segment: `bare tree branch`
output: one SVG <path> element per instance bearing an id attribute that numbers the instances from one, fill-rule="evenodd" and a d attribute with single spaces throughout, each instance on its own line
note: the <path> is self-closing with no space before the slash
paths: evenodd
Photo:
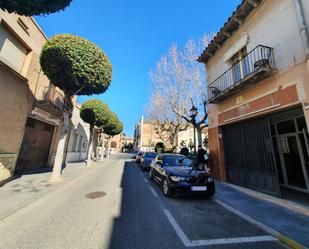
<path id="1" fill-rule="evenodd" d="M 164 120 L 173 121 L 175 126 L 177 118 L 183 121 L 178 130 L 183 128 L 185 123 L 193 124 L 193 120 L 190 118 L 189 110 L 193 104 L 198 108 L 198 113 L 196 127 L 198 128 L 205 125 L 204 124 L 207 120 L 207 109 L 205 104 L 206 100 L 206 75 L 203 66 L 196 61 L 198 57 L 211 39 L 211 36 L 204 35 L 200 40 L 196 41 L 192 39 L 188 40 L 183 48 L 179 49 L 176 44 L 172 45 L 166 54 L 161 57 L 154 69 L 150 71 L 149 75 L 152 82 L 152 94 L 149 105 L 152 112 L 152 116 L 160 116 L 155 119 L 162 123 Z"/>

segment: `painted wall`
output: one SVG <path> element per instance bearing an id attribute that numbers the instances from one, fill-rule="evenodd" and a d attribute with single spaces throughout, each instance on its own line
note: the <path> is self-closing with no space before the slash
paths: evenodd
<path id="1" fill-rule="evenodd" d="M 273 47 L 275 56 L 276 66 L 279 70 L 284 69 L 304 60 L 305 58 L 303 44 L 299 35 L 299 27 L 297 22 L 294 4 L 294 0 L 268 0 L 261 4 L 254 12 L 249 15 L 245 21 L 236 32 L 232 35 L 209 61 L 206 68 L 207 72 L 207 83 L 209 84 L 213 81 L 228 69 L 230 68 L 230 64 L 224 61 L 224 56 L 228 51 L 239 39 L 244 32 L 249 36 L 249 42 L 247 46 L 248 53 L 258 45 L 263 45 Z"/>
<path id="2" fill-rule="evenodd" d="M 251 14 L 242 25 L 217 52 L 214 57 L 210 59 L 206 67 L 208 76 L 207 83 L 209 84 L 229 68 L 229 65 L 224 59 L 226 53 L 241 36 L 244 33 L 248 34 L 249 40 L 247 47 L 248 52 L 259 44 L 269 46 L 274 48 L 274 52 L 275 62 L 278 73 L 258 83 L 249 89 L 231 97 L 218 105 L 209 104 L 208 108 L 209 114 L 209 127 L 212 128 L 218 126 L 219 122 L 218 118 L 220 114 L 228 111 L 239 106 L 244 106 L 251 101 L 258 99 L 292 85 L 296 86 L 299 103 L 305 104 L 309 102 L 309 85 L 308 68 L 308 64 L 305 59 L 304 48 L 299 32 L 295 9 L 293 0 L 267 0 Z M 308 124 L 309 117 L 309 113 L 305 113 Z M 242 102 L 236 101 L 239 96 L 241 96 Z M 273 111 L 277 108 L 271 109 L 267 111 Z"/>
<path id="3" fill-rule="evenodd" d="M 193 141 L 193 127 L 189 127 L 189 128 L 185 130 L 178 133 L 178 140 L 177 138 L 178 144 L 178 149 L 181 149 L 182 145 L 181 147 L 181 144 L 183 140 L 188 148 L 190 142 L 191 140 L 193 144 L 194 139 Z M 208 137 L 208 128 L 204 128 L 202 132 L 202 141 L 204 141 L 204 138 L 207 137 Z M 196 150 L 198 147 L 198 140 L 197 131 L 195 135 L 196 137 Z"/>
<path id="4" fill-rule="evenodd" d="M 39 95 L 38 88 L 50 86 L 47 78 L 41 71 L 39 63 L 39 55 L 42 47 L 47 39 L 43 32 L 32 18 L 8 13 L 0 9 L 0 23 L 2 32 L 0 32 L 0 106 L 1 104 L 0 114 L 0 181 L 11 176 L 14 172 L 15 163 L 18 155 L 24 134 L 26 121 L 28 116 L 32 116 L 39 119 L 44 122 L 45 118 L 48 122 L 53 119 L 58 125 L 60 120 L 49 113 L 38 109 L 33 114 L 35 100 Z M 52 149 L 55 149 L 58 142 L 58 138 L 54 136 Z M 57 128 L 55 134 L 59 133 Z M 28 28 L 23 28 L 23 25 Z"/>
<path id="5" fill-rule="evenodd" d="M 66 162 L 73 162 L 82 161 L 86 159 L 87 159 L 87 148 L 89 140 L 90 134 L 90 125 L 82 120 L 80 117 L 80 111 L 79 106 L 75 105 L 73 111 L 72 120 L 71 118 L 72 123 L 72 127 L 70 132 L 68 145 Z"/>

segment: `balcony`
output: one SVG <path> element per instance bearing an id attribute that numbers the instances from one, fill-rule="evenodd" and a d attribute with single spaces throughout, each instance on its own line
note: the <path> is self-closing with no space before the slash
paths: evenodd
<path id="1" fill-rule="evenodd" d="M 231 96 L 240 92 L 246 89 L 264 79 L 276 73 L 276 71 L 273 52 L 273 48 L 264 46 L 263 45 L 259 45 L 248 53 L 240 60 L 231 67 L 220 76 L 207 87 L 208 91 L 208 103 L 219 103 L 223 101 Z"/>
<path id="2" fill-rule="evenodd" d="M 64 95 L 59 91 L 58 91 L 54 85 L 50 84 L 49 86 L 40 86 L 38 90 L 36 105 L 42 109 L 46 111 L 50 112 L 54 114 L 58 114 L 63 110 L 64 102 Z"/>

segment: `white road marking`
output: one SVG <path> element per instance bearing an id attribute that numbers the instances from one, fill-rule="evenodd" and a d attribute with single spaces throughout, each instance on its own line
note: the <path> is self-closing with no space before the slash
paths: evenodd
<path id="1" fill-rule="evenodd" d="M 164 213 L 175 231 L 179 238 L 181 240 L 185 247 L 191 247 L 204 246 L 217 245 L 232 244 L 245 243 L 273 241 L 278 241 L 278 239 L 272 236 L 264 235 L 266 236 L 253 236 L 245 237 L 227 238 L 223 238 L 203 240 L 190 240 L 181 228 L 174 217 L 172 215 L 169 210 L 163 208 Z M 270 234 L 275 236 L 279 234 L 279 233 L 272 229 L 259 222 L 228 205 L 215 198 L 214 197 L 214 201 L 228 210 L 236 214 L 242 218 L 256 225 Z M 155 197 L 159 199 L 159 197 L 157 193 L 151 185 L 149 185 L 150 190 Z M 139 171 L 145 182 L 149 184 L 149 182 L 141 171 Z"/>
<path id="2" fill-rule="evenodd" d="M 231 244 L 246 243 L 255 242 L 276 241 L 277 239 L 272 236 L 254 236 L 250 237 L 228 238 L 213 239 L 205 240 L 199 240 L 191 241 L 191 247 L 198 246 L 218 245 Z"/>
<path id="3" fill-rule="evenodd" d="M 253 236 L 247 237 L 225 238 L 214 239 L 202 240 L 195 240 L 191 241 L 186 235 L 183 231 L 180 226 L 172 215 L 167 209 L 163 209 L 164 213 L 181 241 L 183 242 L 184 246 L 189 247 L 205 246 L 214 245 L 235 244 L 242 243 L 246 243 L 272 241 L 277 241 L 277 238 L 276 238 L 272 236 L 264 235 L 266 236 Z"/>
<path id="4" fill-rule="evenodd" d="M 252 218 L 238 210 L 217 199 L 218 198 L 213 198 L 214 201 L 226 209 L 241 217 L 242 218 L 255 225 L 272 235 L 276 237 L 281 236 L 281 234 L 275 230 Z"/>
<path id="5" fill-rule="evenodd" d="M 176 233 L 180 239 L 186 247 L 191 247 L 192 245 L 192 243 L 188 238 L 181 228 L 178 224 L 174 217 L 173 217 L 169 211 L 170 210 L 164 209 L 164 213 L 174 229 Z"/>
<path id="6" fill-rule="evenodd" d="M 158 194 L 156 192 L 153 188 L 153 186 L 152 188 L 149 184 L 149 187 L 151 191 L 156 198 L 159 198 Z"/>

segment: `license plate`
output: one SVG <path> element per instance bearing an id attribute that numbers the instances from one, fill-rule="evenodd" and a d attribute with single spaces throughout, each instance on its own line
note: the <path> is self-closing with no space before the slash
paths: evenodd
<path id="1" fill-rule="evenodd" d="M 207 186 L 191 186 L 191 191 L 207 191 Z"/>

